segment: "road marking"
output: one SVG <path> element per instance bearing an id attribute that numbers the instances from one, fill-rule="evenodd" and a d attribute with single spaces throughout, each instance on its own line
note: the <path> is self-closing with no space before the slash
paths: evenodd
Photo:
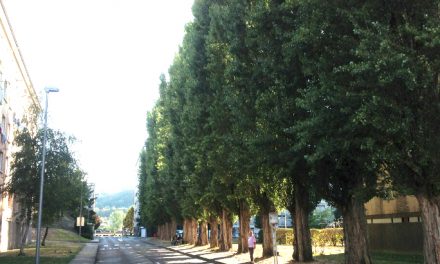
<path id="1" fill-rule="evenodd" d="M 139 244 L 134 245 L 137 247 L 138 247 L 141 245 Z"/>

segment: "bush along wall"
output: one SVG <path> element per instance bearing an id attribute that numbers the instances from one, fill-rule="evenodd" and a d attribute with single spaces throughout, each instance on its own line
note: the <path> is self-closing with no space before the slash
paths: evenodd
<path id="1" fill-rule="evenodd" d="M 313 247 L 336 246 L 343 246 L 343 228 L 327 228 L 325 229 L 311 229 L 312 243 Z M 285 228 L 278 228 L 276 234 L 277 232 L 277 244 L 284 245 L 293 245 L 294 238 L 294 234 L 293 229 Z"/>

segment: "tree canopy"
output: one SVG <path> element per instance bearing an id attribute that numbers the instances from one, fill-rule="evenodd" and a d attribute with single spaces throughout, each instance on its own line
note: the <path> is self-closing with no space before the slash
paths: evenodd
<path id="1" fill-rule="evenodd" d="M 438 0 L 414 1 L 293 1 L 271 0 L 236 1 L 228 0 L 218 1 L 196 0 L 193 7 L 194 20 L 187 25 L 185 38 L 169 71 L 169 81 L 161 75 L 160 98 L 147 118 L 148 139 L 142 152 L 139 170 L 139 199 L 141 203 L 141 222 L 153 226 L 186 219 L 196 219 L 202 224 L 209 216 L 221 218 L 222 224 L 234 215 L 247 219 L 245 212 L 260 213 L 263 229 L 267 230 L 267 213 L 281 207 L 288 208 L 295 216 L 295 259 L 301 261 L 312 260 L 308 216 L 318 201 L 323 198 L 336 207 L 343 214 L 346 263 L 371 263 L 368 248 L 365 214 L 363 204 L 374 196 L 389 197 L 408 194 L 416 195 L 421 207 L 425 237 L 435 237 L 424 241 L 426 262 L 440 262 L 440 257 L 432 253 L 440 244 L 440 233 L 432 227 L 440 223 L 438 214 L 440 182 L 439 175 L 440 90 L 439 86 L 440 74 L 440 28 Z"/>
<path id="2" fill-rule="evenodd" d="M 85 174 L 79 167 L 73 154 L 70 149 L 70 145 L 73 141 L 73 138 L 69 138 L 63 132 L 47 129 L 47 135 L 46 156 L 44 178 L 44 186 L 42 224 L 48 226 L 58 219 L 66 212 L 72 212 L 78 209 L 80 205 L 80 193 L 89 193 L 85 178 Z M 13 160 L 11 166 L 11 178 L 6 187 L 9 192 L 19 201 L 21 210 L 20 217 L 28 226 L 38 213 L 38 205 L 40 194 L 40 182 L 42 159 L 43 129 L 34 134 L 24 128 L 17 132 L 14 143 L 18 150 L 13 153 Z M 89 196 L 83 195 L 84 201 L 87 201 Z"/>
<path id="3" fill-rule="evenodd" d="M 45 180 L 43 200 L 44 206 L 43 223 L 50 224 L 65 212 L 77 209 L 79 205 L 80 193 L 83 186 L 86 182 L 84 178 L 85 174 L 79 168 L 73 154 L 70 150 L 69 145 L 73 139 L 67 137 L 61 132 L 48 129 L 47 134 L 46 159 L 45 170 L 44 174 Z M 11 179 L 7 187 L 8 191 L 14 195 L 18 199 L 25 209 L 34 212 L 38 204 L 39 193 L 43 134 L 41 129 L 36 135 L 32 135 L 27 129 L 24 129 L 17 134 L 14 144 L 20 149 L 13 154 L 13 160 L 11 166 Z"/>
<path id="4" fill-rule="evenodd" d="M 130 208 L 127 212 L 123 220 L 123 228 L 128 230 L 128 232 L 133 233 L 134 217 L 134 209 L 135 208 L 131 207 Z"/>

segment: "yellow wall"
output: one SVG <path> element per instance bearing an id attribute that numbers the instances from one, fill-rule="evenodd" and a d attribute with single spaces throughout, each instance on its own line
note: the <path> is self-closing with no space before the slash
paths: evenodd
<path id="1" fill-rule="evenodd" d="M 405 213 L 415 213 L 419 212 L 419 207 L 417 199 L 413 196 L 402 196 L 392 200 L 386 200 L 375 197 L 365 204 L 366 212 L 366 216 L 377 215 L 383 215 Z"/>

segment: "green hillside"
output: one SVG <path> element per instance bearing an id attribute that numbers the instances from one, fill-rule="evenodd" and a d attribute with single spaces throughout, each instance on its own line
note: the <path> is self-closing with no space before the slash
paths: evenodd
<path id="1" fill-rule="evenodd" d="M 117 192 L 119 193 L 105 194 L 98 194 L 98 198 L 96 201 L 96 208 L 102 209 L 107 208 L 128 208 L 132 206 L 133 206 L 135 193 L 134 190 L 126 190 L 128 191 Z"/>

